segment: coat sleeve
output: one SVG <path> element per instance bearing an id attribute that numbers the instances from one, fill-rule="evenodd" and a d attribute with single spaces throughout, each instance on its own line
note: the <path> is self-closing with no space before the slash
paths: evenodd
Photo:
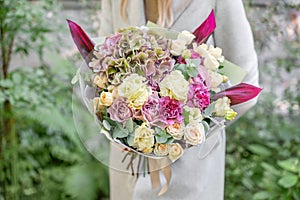
<path id="1" fill-rule="evenodd" d="M 247 74 L 243 81 L 244 82 L 258 86 L 258 81 L 259 77 L 257 56 L 255 51 L 253 37 L 250 25 L 247 19 L 242 1 L 240 0 L 216 0 L 216 23 L 217 27 L 214 33 L 215 45 L 223 49 L 223 54 L 225 58 L 234 63 L 238 65 L 247 71 Z M 238 113 L 238 118 L 242 115 L 253 106 L 257 103 L 257 97 L 247 102 L 237 105 L 233 107 Z"/>
<path id="2" fill-rule="evenodd" d="M 100 21 L 100 28 L 99 33 L 98 31 L 99 36 L 104 36 L 109 35 L 113 33 L 113 26 L 112 5 L 112 1 L 110 0 L 102 0 L 101 3 Z"/>

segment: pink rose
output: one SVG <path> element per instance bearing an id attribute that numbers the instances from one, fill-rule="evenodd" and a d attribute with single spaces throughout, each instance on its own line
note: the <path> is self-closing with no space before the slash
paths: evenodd
<path id="1" fill-rule="evenodd" d="M 201 80 L 200 82 L 195 82 L 191 84 L 190 83 L 189 90 L 187 97 L 187 105 L 191 107 L 196 107 L 200 109 L 202 111 L 207 107 L 209 106 L 210 102 L 210 94 L 208 89 Z"/>
<path id="2" fill-rule="evenodd" d="M 183 120 L 183 115 L 182 117 L 183 109 L 183 104 L 179 101 L 175 99 L 172 99 L 168 96 L 167 96 L 159 99 L 160 109 L 160 116 L 161 120 L 167 124 L 172 125 L 176 122 L 181 123 Z"/>
<path id="3" fill-rule="evenodd" d="M 110 118 L 115 121 L 119 122 L 123 122 L 127 120 L 132 117 L 133 117 L 133 110 L 128 106 L 126 102 L 126 98 L 125 98 L 120 97 L 115 100 L 114 101 L 112 105 L 107 110 L 110 115 Z"/>

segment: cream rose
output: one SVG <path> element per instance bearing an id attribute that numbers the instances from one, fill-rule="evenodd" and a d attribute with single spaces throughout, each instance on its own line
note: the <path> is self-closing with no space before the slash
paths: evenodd
<path id="1" fill-rule="evenodd" d="M 184 138 L 188 144 L 195 145 L 200 144 L 205 141 L 206 137 L 205 136 L 205 130 L 203 124 L 198 122 L 191 122 L 186 126 L 184 134 Z"/>
<path id="2" fill-rule="evenodd" d="M 160 95 L 163 96 L 168 96 L 173 99 L 176 99 L 180 101 L 185 101 L 186 99 L 189 88 L 189 83 L 185 79 L 181 72 L 178 70 L 174 70 L 169 74 L 159 83 L 160 91 Z"/>
<path id="3" fill-rule="evenodd" d="M 162 144 L 156 143 L 154 149 L 154 151 L 153 151 L 155 155 L 160 156 L 164 156 L 168 155 L 169 152 L 167 151 L 169 151 L 168 146 L 168 144 Z"/>
<path id="4" fill-rule="evenodd" d="M 225 97 L 220 98 L 215 101 L 214 111 L 216 116 L 221 116 L 221 117 L 225 116 L 227 112 L 231 110 L 230 105 L 230 100 L 229 98 L 225 96 Z"/>
<path id="5" fill-rule="evenodd" d="M 113 97 L 112 93 L 108 92 L 102 92 L 100 95 L 100 99 L 99 103 L 102 105 L 106 106 L 110 106 L 113 102 Z"/>
<path id="6" fill-rule="evenodd" d="M 133 147 L 135 147 L 140 151 L 146 151 L 144 152 L 150 153 L 152 152 L 152 148 L 154 144 L 154 130 L 150 128 L 144 124 L 140 125 L 142 126 L 137 126 L 134 133 L 135 134 L 134 139 Z"/>
<path id="7" fill-rule="evenodd" d="M 178 159 L 183 155 L 183 149 L 179 143 L 173 143 L 171 144 L 170 144 L 168 149 L 169 155 L 170 160 L 173 162 L 174 162 Z"/>
<path id="8" fill-rule="evenodd" d="M 176 140 L 180 140 L 183 136 L 184 132 L 184 124 L 180 124 L 175 122 L 174 124 L 167 127 L 166 129 L 169 134 Z"/>
<path id="9" fill-rule="evenodd" d="M 183 31 L 182 32 L 178 34 L 177 40 L 180 40 L 185 41 L 185 44 L 188 45 L 192 42 L 195 37 L 195 35 L 185 30 Z"/>
<path id="10" fill-rule="evenodd" d="M 171 47 L 171 51 L 170 51 L 172 55 L 177 56 L 181 55 L 182 52 L 184 52 L 182 51 L 186 49 L 186 41 L 182 40 L 178 40 L 178 39 L 176 40 L 172 40 Z"/>
<path id="11" fill-rule="evenodd" d="M 93 81 L 94 84 L 100 88 L 105 88 L 106 86 L 106 82 L 107 84 L 108 80 L 105 74 L 104 73 L 100 73 L 100 75 L 98 75 L 94 76 Z"/>

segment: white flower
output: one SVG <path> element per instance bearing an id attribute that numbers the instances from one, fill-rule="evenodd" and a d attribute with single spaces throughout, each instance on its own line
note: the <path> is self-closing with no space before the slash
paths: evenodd
<path id="1" fill-rule="evenodd" d="M 189 88 L 189 83 L 185 79 L 181 72 L 178 70 L 174 70 L 169 74 L 159 83 L 160 91 L 160 95 L 163 96 L 168 96 L 171 98 L 176 99 L 180 101 L 185 101 L 186 99 Z"/>
<path id="2" fill-rule="evenodd" d="M 143 125 L 137 127 L 135 130 L 134 140 L 133 147 L 135 147 L 139 150 L 142 151 L 147 152 L 151 151 L 150 154 L 152 151 L 152 148 L 154 144 L 154 130 L 148 127 L 144 124 L 141 124 Z"/>
<path id="3" fill-rule="evenodd" d="M 185 110 L 189 113 L 189 121 L 192 122 L 192 121 L 201 122 L 203 119 L 203 115 L 202 117 L 201 110 L 198 108 L 194 108 L 187 106 L 185 106 L 184 109 Z"/>
<path id="4" fill-rule="evenodd" d="M 225 116 L 227 112 L 231 110 L 230 105 L 230 100 L 229 98 L 225 96 L 225 97 L 220 98 L 215 101 L 214 111 L 216 116 L 221 116 L 221 117 Z"/>
<path id="5" fill-rule="evenodd" d="M 215 71 L 218 69 L 219 65 L 220 65 L 218 61 L 215 57 L 210 54 L 206 54 L 208 55 L 204 58 L 204 63 L 203 63 L 206 68 L 210 70 Z"/>
<path id="6" fill-rule="evenodd" d="M 186 141 L 188 143 L 192 145 L 196 145 L 201 143 L 205 141 L 206 137 L 205 136 L 205 130 L 203 124 L 198 122 L 193 121 L 188 124 L 185 129 L 184 138 Z"/>
<path id="7" fill-rule="evenodd" d="M 175 122 L 173 125 L 169 125 L 166 129 L 169 134 L 176 140 L 180 140 L 182 137 L 184 133 L 184 124 L 180 124 Z"/>
<path id="8" fill-rule="evenodd" d="M 113 97 L 112 93 L 108 92 L 102 92 L 100 95 L 100 99 L 99 103 L 102 105 L 106 106 L 110 106 L 113 102 Z"/>
<path id="9" fill-rule="evenodd" d="M 176 39 L 178 40 L 173 40 L 171 44 L 171 51 L 170 51 L 172 55 L 177 56 L 181 55 L 182 52 L 184 52 L 182 51 L 186 49 L 186 41 L 182 40 L 180 40 Z"/>
<path id="10" fill-rule="evenodd" d="M 208 46 L 206 44 L 202 44 L 198 46 L 196 43 L 193 43 L 193 50 L 200 55 L 200 56 L 205 58 L 209 53 L 208 50 Z"/>
<path id="11" fill-rule="evenodd" d="M 172 162 L 174 162 L 183 155 L 183 148 L 179 145 L 181 144 L 175 143 L 171 144 L 169 146 L 169 157 Z"/>
<path id="12" fill-rule="evenodd" d="M 156 143 L 154 149 L 154 151 L 153 151 L 155 155 L 160 156 L 164 156 L 168 155 L 169 151 L 169 149 L 168 144 L 162 144 Z"/>
<path id="13" fill-rule="evenodd" d="M 216 72 L 209 70 L 208 69 L 208 73 L 211 79 L 211 89 L 217 88 L 223 81 L 223 76 L 220 74 Z"/>
<path id="14" fill-rule="evenodd" d="M 185 30 L 180 33 L 179 34 L 177 39 L 180 40 L 186 41 L 185 42 L 185 44 L 188 45 L 192 42 L 195 37 L 195 35 Z"/>

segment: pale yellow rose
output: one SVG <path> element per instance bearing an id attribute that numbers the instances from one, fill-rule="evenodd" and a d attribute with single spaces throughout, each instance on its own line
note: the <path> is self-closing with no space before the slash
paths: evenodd
<path id="1" fill-rule="evenodd" d="M 196 121 L 192 122 L 191 122 L 186 126 L 184 134 L 184 138 L 188 144 L 195 145 L 200 144 L 206 140 L 205 134 L 205 130 L 203 124 L 198 122 L 194 122 Z"/>
<path id="2" fill-rule="evenodd" d="M 174 70 L 169 74 L 159 83 L 160 91 L 160 95 L 163 96 L 168 96 L 171 98 L 176 99 L 180 101 L 185 101 L 186 99 L 189 88 L 189 83 L 185 79 L 181 72 L 178 70 Z"/>
<path id="3" fill-rule="evenodd" d="M 150 149 L 154 146 L 154 130 L 150 128 L 144 124 L 140 125 L 142 126 L 137 126 L 134 133 L 134 142 L 132 146 L 137 148 L 140 151 L 144 151 L 149 153 Z M 151 149 L 151 151 L 150 154 L 152 151 Z"/>
<path id="4" fill-rule="evenodd" d="M 182 51 L 186 49 L 186 42 L 184 40 L 180 40 L 176 39 L 178 40 L 172 40 L 171 46 L 171 50 L 170 53 L 175 56 L 178 56 L 182 54 L 180 53 L 184 52 Z"/>
<path id="5" fill-rule="evenodd" d="M 100 88 L 105 88 L 106 86 L 106 82 L 107 84 L 108 80 L 105 74 L 103 73 L 98 74 L 100 75 L 95 75 L 93 79 L 93 83 Z"/>
<path id="6" fill-rule="evenodd" d="M 187 106 L 185 106 L 184 109 L 185 110 L 189 113 L 189 119 L 190 123 L 192 121 L 201 122 L 203 119 L 203 117 L 200 109 L 198 108 L 194 108 Z"/>
<path id="7" fill-rule="evenodd" d="M 185 44 L 188 45 L 192 42 L 195 37 L 195 35 L 185 30 L 183 31 L 180 33 L 179 33 L 177 38 L 178 40 L 182 40 L 185 41 Z"/>
<path id="8" fill-rule="evenodd" d="M 160 156 L 164 156 L 168 155 L 169 151 L 168 153 L 169 149 L 168 144 L 162 144 L 156 143 L 154 149 L 154 151 L 153 151 L 155 155 Z"/>
<path id="9" fill-rule="evenodd" d="M 183 136 L 184 132 L 184 124 L 180 124 L 175 122 L 173 125 L 169 125 L 166 129 L 169 134 L 176 140 L 180 140 Z"/>
<path id="10" fill-rule="evenodd" d="M 183 155 L 183 149 L 179 143 L 173 143 L 171 144 L 170 144 L 168 149 L 169 153 L 169 157 L 172 162 L 174 162 L 178 159 Z"/>
<path id="11" fill-rule="evenodd" d="M 100 94 L 100 98 L 99 103 L 102 105 L 106 106 L 110 106 L 113 102 L 113 97 L 112 93 L 108 92 L 103 92 Z"/>
<path id="12" fill-rule="evenodd" d="M 231 110 L 230 105 L 230 100 L 229 98 L 225 96 L 225 97 L 220 98 L 215 101 L 214 111 L 216 116 L 224 117 L 225 116 L 227 112 Z"/>
<path id="13" fill-rule="evenodd" d="M 134 94 L 128 97 L 127 101 L 129 106 L 135 109 L 140 109 L 143 105 L 148 99 L 152 92 L 150 87 L 144 87 L 139 90 Z"/>

